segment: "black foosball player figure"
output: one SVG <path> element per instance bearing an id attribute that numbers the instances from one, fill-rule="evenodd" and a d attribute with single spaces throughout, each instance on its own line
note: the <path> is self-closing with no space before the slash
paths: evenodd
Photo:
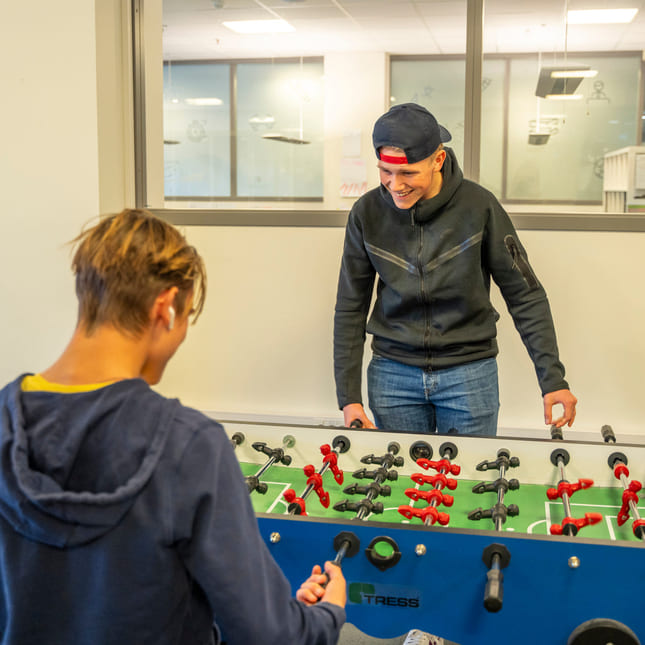
<path id="1" fill-rule="evenodd" d="M 214 420 L 150 389 L 160 380 L 168 362 L 185 339 L 191 318 L 197 318 L 204 305 L 206 274 L 202 258 L 175 228 L 145 210 L 126 210 L 84 230 L 76 240 L 73 262 L 78 302 L 78 320 L 67 347 L 51 366 L 36 374 L 22 374 L 0 391 L 0 438 L 3 466 L 0 470 L 0 630 L 4 642 L 27 644 L 61 643 L 186 645 L 218 643 L 220 634 L 228 645 L 267 643 L 334 645 L 345 618 L 346 583 L 339 567 L 326 563 L 324 577 L 318 564 L 293 598 L 290 584 L 263 541 L 236 456 L 224 429 Z"/>

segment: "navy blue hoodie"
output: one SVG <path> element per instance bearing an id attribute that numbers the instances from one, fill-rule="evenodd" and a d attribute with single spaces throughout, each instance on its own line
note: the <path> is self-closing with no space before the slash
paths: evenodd
<path id="1" fill-rule="evenodd" d="M 127 380 L 87 393 L 21 392 L 21 377 L 0 390 L 0 643 L 16 645 L 197 645 L 214 643 L 214 621 L 230 645 L 334 644 L 345 617 L 344 610 L 327 602 L 309 608 L 292 598 L 291 587 L 261 539 L 243 476 L 223 427 L 204 415 L 157 394 L 141 379 Z"/>

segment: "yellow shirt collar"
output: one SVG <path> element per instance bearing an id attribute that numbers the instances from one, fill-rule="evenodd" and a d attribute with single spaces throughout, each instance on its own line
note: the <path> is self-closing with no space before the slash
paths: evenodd
<path id="1" fill-rule="evenodd" d="M 64 393 L 72 393 L 92 391 L 104 387 L 113 383 L 115 381 L 110 381 L 99 383 L 72 385 L 53 383 L 45 379 L 39 374 L 25 376 L 21 383 L 21 391 L 40 391 Z"/>

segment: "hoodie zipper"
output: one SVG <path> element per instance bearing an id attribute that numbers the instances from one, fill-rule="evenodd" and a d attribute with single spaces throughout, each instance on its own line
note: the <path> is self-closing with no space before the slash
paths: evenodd
<path id="1" fill-rule="evenodd" d="M 520 271 L 520 273 L 530 288 L 534 289 L 538 287 L 539 283 L 528 262 L 521 253 L 518 243 L 512 235 L 505 235 L 504 242 L 516 268 Z"/>
<path id="2" fill-rule="evenodd" d="M 424 317 L 424 345 L 426 356 L 426 371 L 431 371 L 430 335 L 431 335 L 430 322 L 432 315 L 431 308 L 431 304 L 425 289 L 425 274 L 422 262 L 423 238 L 424 230 L 424 226 L 418 226 L 418 231 L 417 264 L 419 276 L 419 294 L 422 306 L 426 314 Z M 410 210 L 411 225 L 415 227 L 415 217 L 417 205 L 416 203 Z"/>

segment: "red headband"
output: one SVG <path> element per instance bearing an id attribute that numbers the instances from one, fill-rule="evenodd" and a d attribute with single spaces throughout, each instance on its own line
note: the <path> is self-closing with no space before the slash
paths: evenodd
<path id="1" fill-rule="evenodd" d="M 407 156 L 392 156 L 379 153 L 379 159 L 387 163 L 398 164 L 408 164 Z"/>

